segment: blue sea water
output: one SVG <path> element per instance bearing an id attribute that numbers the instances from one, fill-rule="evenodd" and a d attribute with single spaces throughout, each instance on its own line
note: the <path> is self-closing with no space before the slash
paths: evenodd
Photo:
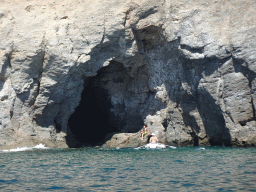
<path id="1" fill-rule="evenodd" d="M 15 152 L 0 152 L 0 191 L 158 191 L 256 191 L 256 148 L 235 148 L 213 147 L 206 147 L 204 151 L 194 147 L 182 147 L 150 150 L 146 149 L 141 149 L 137 150 L 132 148 L 110 149 L 97 147 L 93 148 L 67 149 L 37 149 Z"/>

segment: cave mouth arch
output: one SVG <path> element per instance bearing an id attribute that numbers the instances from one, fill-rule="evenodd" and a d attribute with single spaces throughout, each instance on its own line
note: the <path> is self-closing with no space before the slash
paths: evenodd
<path id="1" fill-rule="evenodd" d="M 81 95 L 81 99 L 79 104 L 76 108 L 74 113 L 70 117 L 68 121 L 68 125 L 73 135 L 77 141 L 77 143 L 74 147 L 76 148 L 88 146 L 95 146 L 102 145 L 106 140 L 106 135 L 114 133 L 119 132 L 119 130 L 113 123 L 113 116 L 110 111 L 111 107 L 111 102 L 110 97 L 107 90 L 98 85 L 99 77 L 103 75 L 105 69 L 101 69 L 96 76 L 87 78 L 84 83 L 84 88 Z"/>

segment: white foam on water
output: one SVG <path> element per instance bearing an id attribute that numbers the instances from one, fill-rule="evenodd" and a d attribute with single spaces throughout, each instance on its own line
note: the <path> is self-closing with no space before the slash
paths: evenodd
<path id="1" fill-rule="evenodd" d="M 200 148 L 196 148 L 196 150 L 205 150 L 205 148 L 201 147 Z"/>
<path id="2" fill-rule="evenodd" d="M 19 147 L 15 149 L 6 150 L 2 150 L 2 152 L 16 152 L 21 151 L 32 150 L 32 147 L 20 147 L 22 148 Z"/>
<path id="3" fill-rule="evenodd" d="M 176 149 L 176 147 L 174 146 L 166 146 L 173 149 Z"/>
<path id="4" fill-rule="evenodd" d="M 1 152 L 15 152 L 24 151 L 36 149 L 49 149 L 49 147 L 45 147 L 45 145 L 41 143 L 33 147 L 18 147 L 14 149 L 6 150 L 4 150 L 0 151 Z"/>
<path id="5" fill-rule="evenodd" d="M 49 147 L 45 147 L 45 145 L 41 143 L 32 148 L 37 149 L 49 149 Z"/>

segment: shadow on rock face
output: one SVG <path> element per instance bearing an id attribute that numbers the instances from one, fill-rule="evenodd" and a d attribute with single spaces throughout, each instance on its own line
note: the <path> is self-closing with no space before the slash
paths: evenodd
<path id="1" fill-rule="evenodd" d="M 207 136 L 208 134 L 210 145 L 215 146 L 223 146 L 221 145 L 230 146 L 231 144 L 231 136 L 229 131 L 230 130 L 226 128 L 225 124 L 225 120 L 220 107 L 215 103 L 216 101 L 210 94 L 207 90 L 203 89 L 199 89 L 198 92 L 198 101 L 199 107 L 198 107 L 200 115 L 203 121 L 205 128 Z"/>
<path id="2" fill-rule="evenodd" d="M 183 112 L 182 115 L 183 120 L 186 127 L 190 127 L 192 130 L 192 132 L 190 134 L 193 139 L 193 145 L 195 146 L 199 146 L 198 134 L 200 133 L 201 129 L 198 124 L 195 117 L 191 114 L 192 111 L 192 114 L 194 110 L 197 109 L 196 98 L 193 96 L 188 94 L 184 94 L 181 99 L 180 104 L 181 107 Z"/>
<path id="3" fill-rule="evenodd" d="M 199 113 L 199 118 L 202 119 L 205 131 L 209 141 L 208 141 L 211 146 L 223 146 L 221 145 L 230 146 L 231 144 L 231 136 L 229 131 L 226 127 L 225 119 L 221 110 L 220 106 L 215 103 L 216 101 L 211 95 L 208 91 L 200 87 L 198 91 L 195 95 L 186 95 L 182 97 L 180 106 L 182 107 L 183 111 L 182 115 L 184 123 L 186 127 L 190 127 L 192 132 L 190 132 L 191 137 L 193 138 L 194 146 L 200 145 L 200 139 L 205 140 L 199 137 L 202 128 L 198 125 L 198 121 L 194 115 Z"/>
<path id="4" fill-rule="evenodd" d="M 192 145 L 196 146 L 199 146 L 199 139 L 197 135 L 199 133 L 200 129 L 200 128 L 197 123 L 195 117 L 191 115 L 188 113 L 182 113 L 183 120 L 185 125 L 188 126 L 190 126 L 192 128 L 193 132 L 190 133 L 193 139 L 194 144 Z"/>

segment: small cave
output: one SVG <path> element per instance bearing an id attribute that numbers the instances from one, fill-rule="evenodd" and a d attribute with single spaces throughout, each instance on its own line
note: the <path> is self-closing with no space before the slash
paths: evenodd
<path id="1" fill-rule="evenodd" d="M 143 29 L 141 29 L 137 31 L 139 39 L 141 40 L 141 41 L 143 45 L 145 53 L 146 52 L 154 48 L 159 45 L 163 45 L 166 41 L 165 37 L 161 28 L 156 26 L 151 25 Z"/>
<path id="2" fill-rule="evenodd" d="M 68 124 L 70 129 L 72 133 L 75 137 L 79 144 L 73 147 L 93 146 L 102 145 L 106 136 L 110 133 L 118 132 L 118 129 L 111 124 L 111 116 L 110 111 L 111 107 L 111 103 L 108 92 L 107 90 L 99 86 L 95 86 L 97 80 L 97 76 L 101 74 L 99 73 L 96 77 L 92 77 L 85 80 L 84 87 L 81 96 L 81 100 L 79 105 L 69 119 Z"/>
<path id="3" fill-rule="evenodd" d="M 126 100 L 131 101 L 134 97 L 136 100 L 139 91 L 144 92 L 148 89 L 141 85 L 146 85 L 147 77 L 144 73 L 145 68 L 138 69 L 139 77 L 133 77 L 129 76 L 129 68 L 125 68 L 123 64 L 114 60 L 109 63 L 108 66 L 103 67 L 97 71 L 97 75 L 92 77 L 87 77 L 84 82 L 84 88 L 81 94 L 81 99 L 79 104 L 76 108 L 74 113 L 69 117 L 68 125 L 70 133 L 68 138 L 70 147 L 99 146 L 103 144 L 108 140 L 109 140 L 114 133 L 134 133 L 139 131 L 144 124 L 142 118 L 137 109 L 138 105 L 133 103 L 127 103 L 131 106 L 124 105 Z M 75 146 L 74 146 L 76 142 L 79 143 Z M 139 81 L 143 83 L 138 83 Z"/>

